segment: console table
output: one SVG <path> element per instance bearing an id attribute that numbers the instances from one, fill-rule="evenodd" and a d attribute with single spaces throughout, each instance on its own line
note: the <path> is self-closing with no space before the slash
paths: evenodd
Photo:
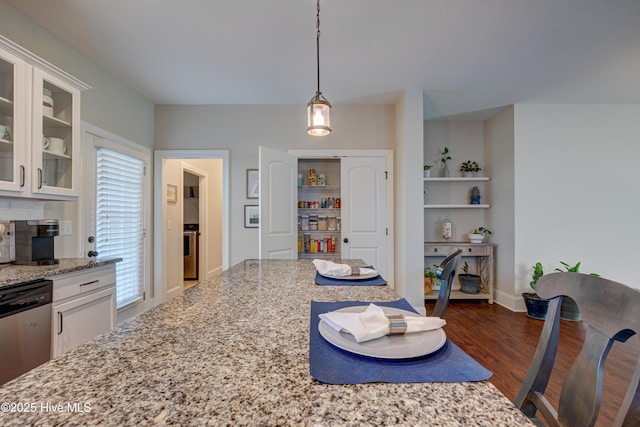
<path id="1" fill-rule="evenodd" d="M 494 273 L 494 244 L 486 243 L 450 242 L 424 242 L 424 248 L 425 266 L 439 264 L 440 261 L 431 258 L 444 258 L 450 253 L 458 249 L 462 249 L 462 255 L 461 264 L 465 257 L 475 257 L 475 261 L 476 269 L 475 274 L 482 276 L 482 285 L 479 293 L 474 294 L 464 293 L 458 290 L 452 290 L 450 299 L 486 299 L 489 303 L 493 303 L 494 295 L 494 282 L 495 278 Z M 438 290 L 434 289 L 430 294 L 425 294 L 424 298 L 429 300 L 438 298 Z M 461 265 L 460 263 L 456 274 L 460 274 L 461 270 Z"/>

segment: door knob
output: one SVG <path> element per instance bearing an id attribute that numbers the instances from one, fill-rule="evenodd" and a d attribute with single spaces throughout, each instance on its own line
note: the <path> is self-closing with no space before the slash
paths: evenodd
<path id="1" fill-rule="evenodd" d="M 344 243 L 348 243 L 349 242 L 348 238 L 345 237 L 343 240 Z"/>
<path id="2" fill-rule="evenodd" d="M 90 250 L 88 253 L 88 257 L 96 257 L 98 256 L 98 252 L 93 250 Z"/>

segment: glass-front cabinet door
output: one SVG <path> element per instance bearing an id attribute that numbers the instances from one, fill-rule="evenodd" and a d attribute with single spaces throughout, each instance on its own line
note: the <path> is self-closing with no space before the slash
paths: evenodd
<path id="1" fill-rule="evenodd" d="M 27 64 L 19 58 L 8 52 L 0 50 L 0 190 L 15 191 L 19 192 L 23 190 L 25 185 L 25 163 L 27 152 L 28 137 L 27 104 L 28 100 L 26 88 L 27 72 Z"/>
<path id="2" fill-rule="evenodd" d="M 78 192 L 77 176 L 78 172 L 77 167 L 79 156 L 80 114 L 79 109 L 80 91 L 64 82 L 37 69 L 33 71 L 33 134 L 32 157 L 33 161 L 32 180 L 32 193 L 51 194 L 66 196 L 77 196 Z"/>

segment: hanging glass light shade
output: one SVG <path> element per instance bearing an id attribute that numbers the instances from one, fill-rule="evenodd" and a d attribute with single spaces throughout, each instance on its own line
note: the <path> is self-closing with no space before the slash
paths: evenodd
<path id="1" fill-rule="evenodd" d="M 317 31 L 316 43 L 317 61 L 317 88 L 315 96 L 311 99 L 307 105 L 307 131 L 309 135 L 316 136 L 327 136 L 331 131 L 331 126 L 330 113 L 331 105 L 323 95 L 320 90 L 320 62 L 319 49 L 320 27 L 320 5 L 319 0 L 317 0 L 317 19 L 316 23 Z"/>

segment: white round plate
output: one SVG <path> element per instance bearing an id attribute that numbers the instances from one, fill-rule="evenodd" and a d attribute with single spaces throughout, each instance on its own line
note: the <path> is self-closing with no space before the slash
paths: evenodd
<path id="1" fill-rule="evenodd" d="M 324 277 L 332 279 L 343 280 L 363 280 L 377 277 L 379 274 L 378 272 L 366 273 L 368 274 L 354 275 L 337 277 L 326 275 L 322 275 L 322 274 L 318 272 L 318 273 Z"/>
<path id="2" fill-rule="evenodd" d="M 446 343 L 446 334 L 442 328 L 436 330 L 412 333 L 403 335 L 392 335 L 361 343 L 358 343 L 352 335 L 344 332 L 338 332 L 321 319 L 318 325 L 318 329 L 321 336 L 330 343 L 343 350 L 360 355 L 385 359 L 402 359 L 419 357 L 430 354 L 440 349 Z M 389 307 L 382 307 L 385 314 L 402 314 L 406 316 L 418 316 L 415 312 Z M 337 312 L 358 313 L 366 310 L 367 305 L 346 307 L 335 311 Z"/>

